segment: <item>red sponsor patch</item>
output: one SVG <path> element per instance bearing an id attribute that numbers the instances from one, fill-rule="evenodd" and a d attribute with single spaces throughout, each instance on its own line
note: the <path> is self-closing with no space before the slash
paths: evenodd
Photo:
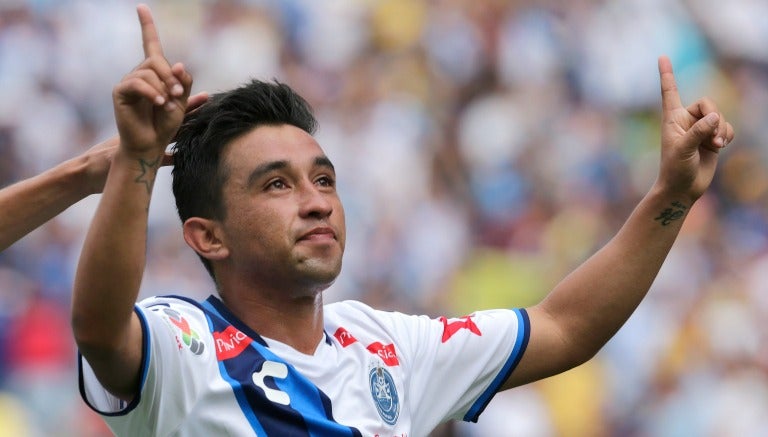
<path id="1" fill-rule="evenodd" d="M 383 345 L 379 342 L 375 342 L 367 346 L 367 350 L 374 354 L 379 356 L 387 366 L 399 366 L 399 361 L 396 354 L 395 349 L 393 344 Z"/>
<path id="2" fill-rule="evenodd" d="M 475 323 L 471 320 L 471 316 L 465 316 L 458 319 L 451 319 L 450 321 L 444 317 L 440 317 L 439 320 L 443 323 L 444 327 L 442 338 L 442 343 L 444 343 L 448 340 L 461 329 L 466 329 L 479 336 L 483 335 Z"/>
<path id="3" fill-rule="evenodd" d="M 249 346 L 252 341 L 246 334 L 232 326 L 228 326 L 223 332 L 213 332 L 214 343 L 215 343 L 217 359 L 221 361 L 238 356 L 243 350 Z"/>
<path id="4" fill-rule="evenodd" d="M 338 340 L 342 347 L 346 347 L 351 344 L 355 343 L 358 340 L 353 336 L 345 329 L 343 327 L 339 327 L 334 334 L 334 337 Z"/>

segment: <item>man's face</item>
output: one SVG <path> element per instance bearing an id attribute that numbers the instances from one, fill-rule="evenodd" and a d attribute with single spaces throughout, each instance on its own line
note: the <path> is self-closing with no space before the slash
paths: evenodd
<path id="1" fill-rule="evenodd" d="M 327 288 L 339 274 L 345 242 L 345 226 L 344 211 L 336 190 L 336 175 L 332 165 L 314 138 L 299 128 L 289 125 L 261 126 L 238 138 L 225 148 L 222 162 L 228 175 L 223 187 L 223 200 L 226 218 L 221 221 L 225 244 L 229 250 L 228 260 L 237 275 L 246 275 L 248 280 L 274 287 L 288 287 L 297 286 L 319 290 Z"/>

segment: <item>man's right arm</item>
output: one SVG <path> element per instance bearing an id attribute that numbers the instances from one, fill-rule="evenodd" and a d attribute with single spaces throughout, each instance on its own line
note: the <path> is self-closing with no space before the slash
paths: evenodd
<path id="1" fill-rule="evenodd" d="M 114 88 L 113 97 L 120 144 L 113 158 L 102 197 L 87 235 L 78 265 L 73 292 L 72 319 L 73 333 L 79 349 L 104 388 L 117 397 L 130 402 L 138 393 L 142 354 L 142 328 L 133 308 L 139 291 L 146 259 L 147 219 L 153 184 L 165 150 L 183 119 L 192 80 L 180 63 L 171 67 L 165 59 L 149 9 L 141 4 L 138 9 L 146 59 Z"/>
<path id="2" fill-rule="evenodd" d="M 72 327 L 79 350 L 88 361 L 102 385 L 115 396 L 127 401 L 131 400 L 136 393 L 141 362 L 142 333 L 138 318 L 133 309 L 139 290 L 145 264 L 147 217 L 152 182 L 156 173 L 155 157 L 140 158 L 128 156 L 124 150 L 117 149 L 102 197 L 87 235 L 78 266 L 73 295 Z"/>

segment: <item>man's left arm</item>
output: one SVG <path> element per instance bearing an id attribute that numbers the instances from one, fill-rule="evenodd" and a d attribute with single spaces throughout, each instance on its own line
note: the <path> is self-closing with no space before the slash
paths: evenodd
<path id="1" fill-rule="evenodd" d="M 658 177 L 652 188 L 635 209 L 619 232 L 600 250 L 560 282 L 542 302 L 528 309 L 531 331 L 527 349 L 519 364 L 503 386 L 504 390 L 560 373 L 583 363 L 593 357 L 627 320 L 649 290 L 694 203 L 708 188 L 714 175 L 719 150 L 733 139 L 733 130 L 711 101 L 705 98 L 686 108 L 681 105 L 670 62 L 665 56 L 659 59 L 663 112 L 661 163 Z"/>

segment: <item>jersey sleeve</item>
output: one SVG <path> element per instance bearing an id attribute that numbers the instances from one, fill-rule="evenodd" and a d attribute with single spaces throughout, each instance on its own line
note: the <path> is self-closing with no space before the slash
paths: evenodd
<path id="1" fill-rule="evenodd" d="M 139 318 L 143 335 L 139 394 L 129 404 L 110 394 L 99 382 L 89 364 L 83 357 L 79 355 L 79 380 L 81 396 L 89 407 L 103 416 L 112 429 L 130 430 L 134 432 L 147 431 L 149 435 L 164 429 L 172 430 L 184 416 L 187 408 L 195 400 L 196 380 L 184 376 L 204 373 L 205 355 L 211 353 L 203 337 L 208 333 L 205 315 L 192 304 L 179 300 L 164 298 L 149 298 L 136 305 L 135 311 Z M 158 413 L 162 405 L 162 416 Z"/>
<path id="2" fill-rule="evenodd" d="M 476 422 L 481 413 L 512 372 L 524 354 L 528 342 L 530 326 L 526 311 L 521 309 L 480 311 L 464 317 L 450 319 L 443 317 L 433 319 L 423 316 L 411 316 L 395 313 L 394 327 L 409 373 L 409 392 L 416 410 L 412 417 L 433 419 L 437 423 L 452 419 Z"/>

